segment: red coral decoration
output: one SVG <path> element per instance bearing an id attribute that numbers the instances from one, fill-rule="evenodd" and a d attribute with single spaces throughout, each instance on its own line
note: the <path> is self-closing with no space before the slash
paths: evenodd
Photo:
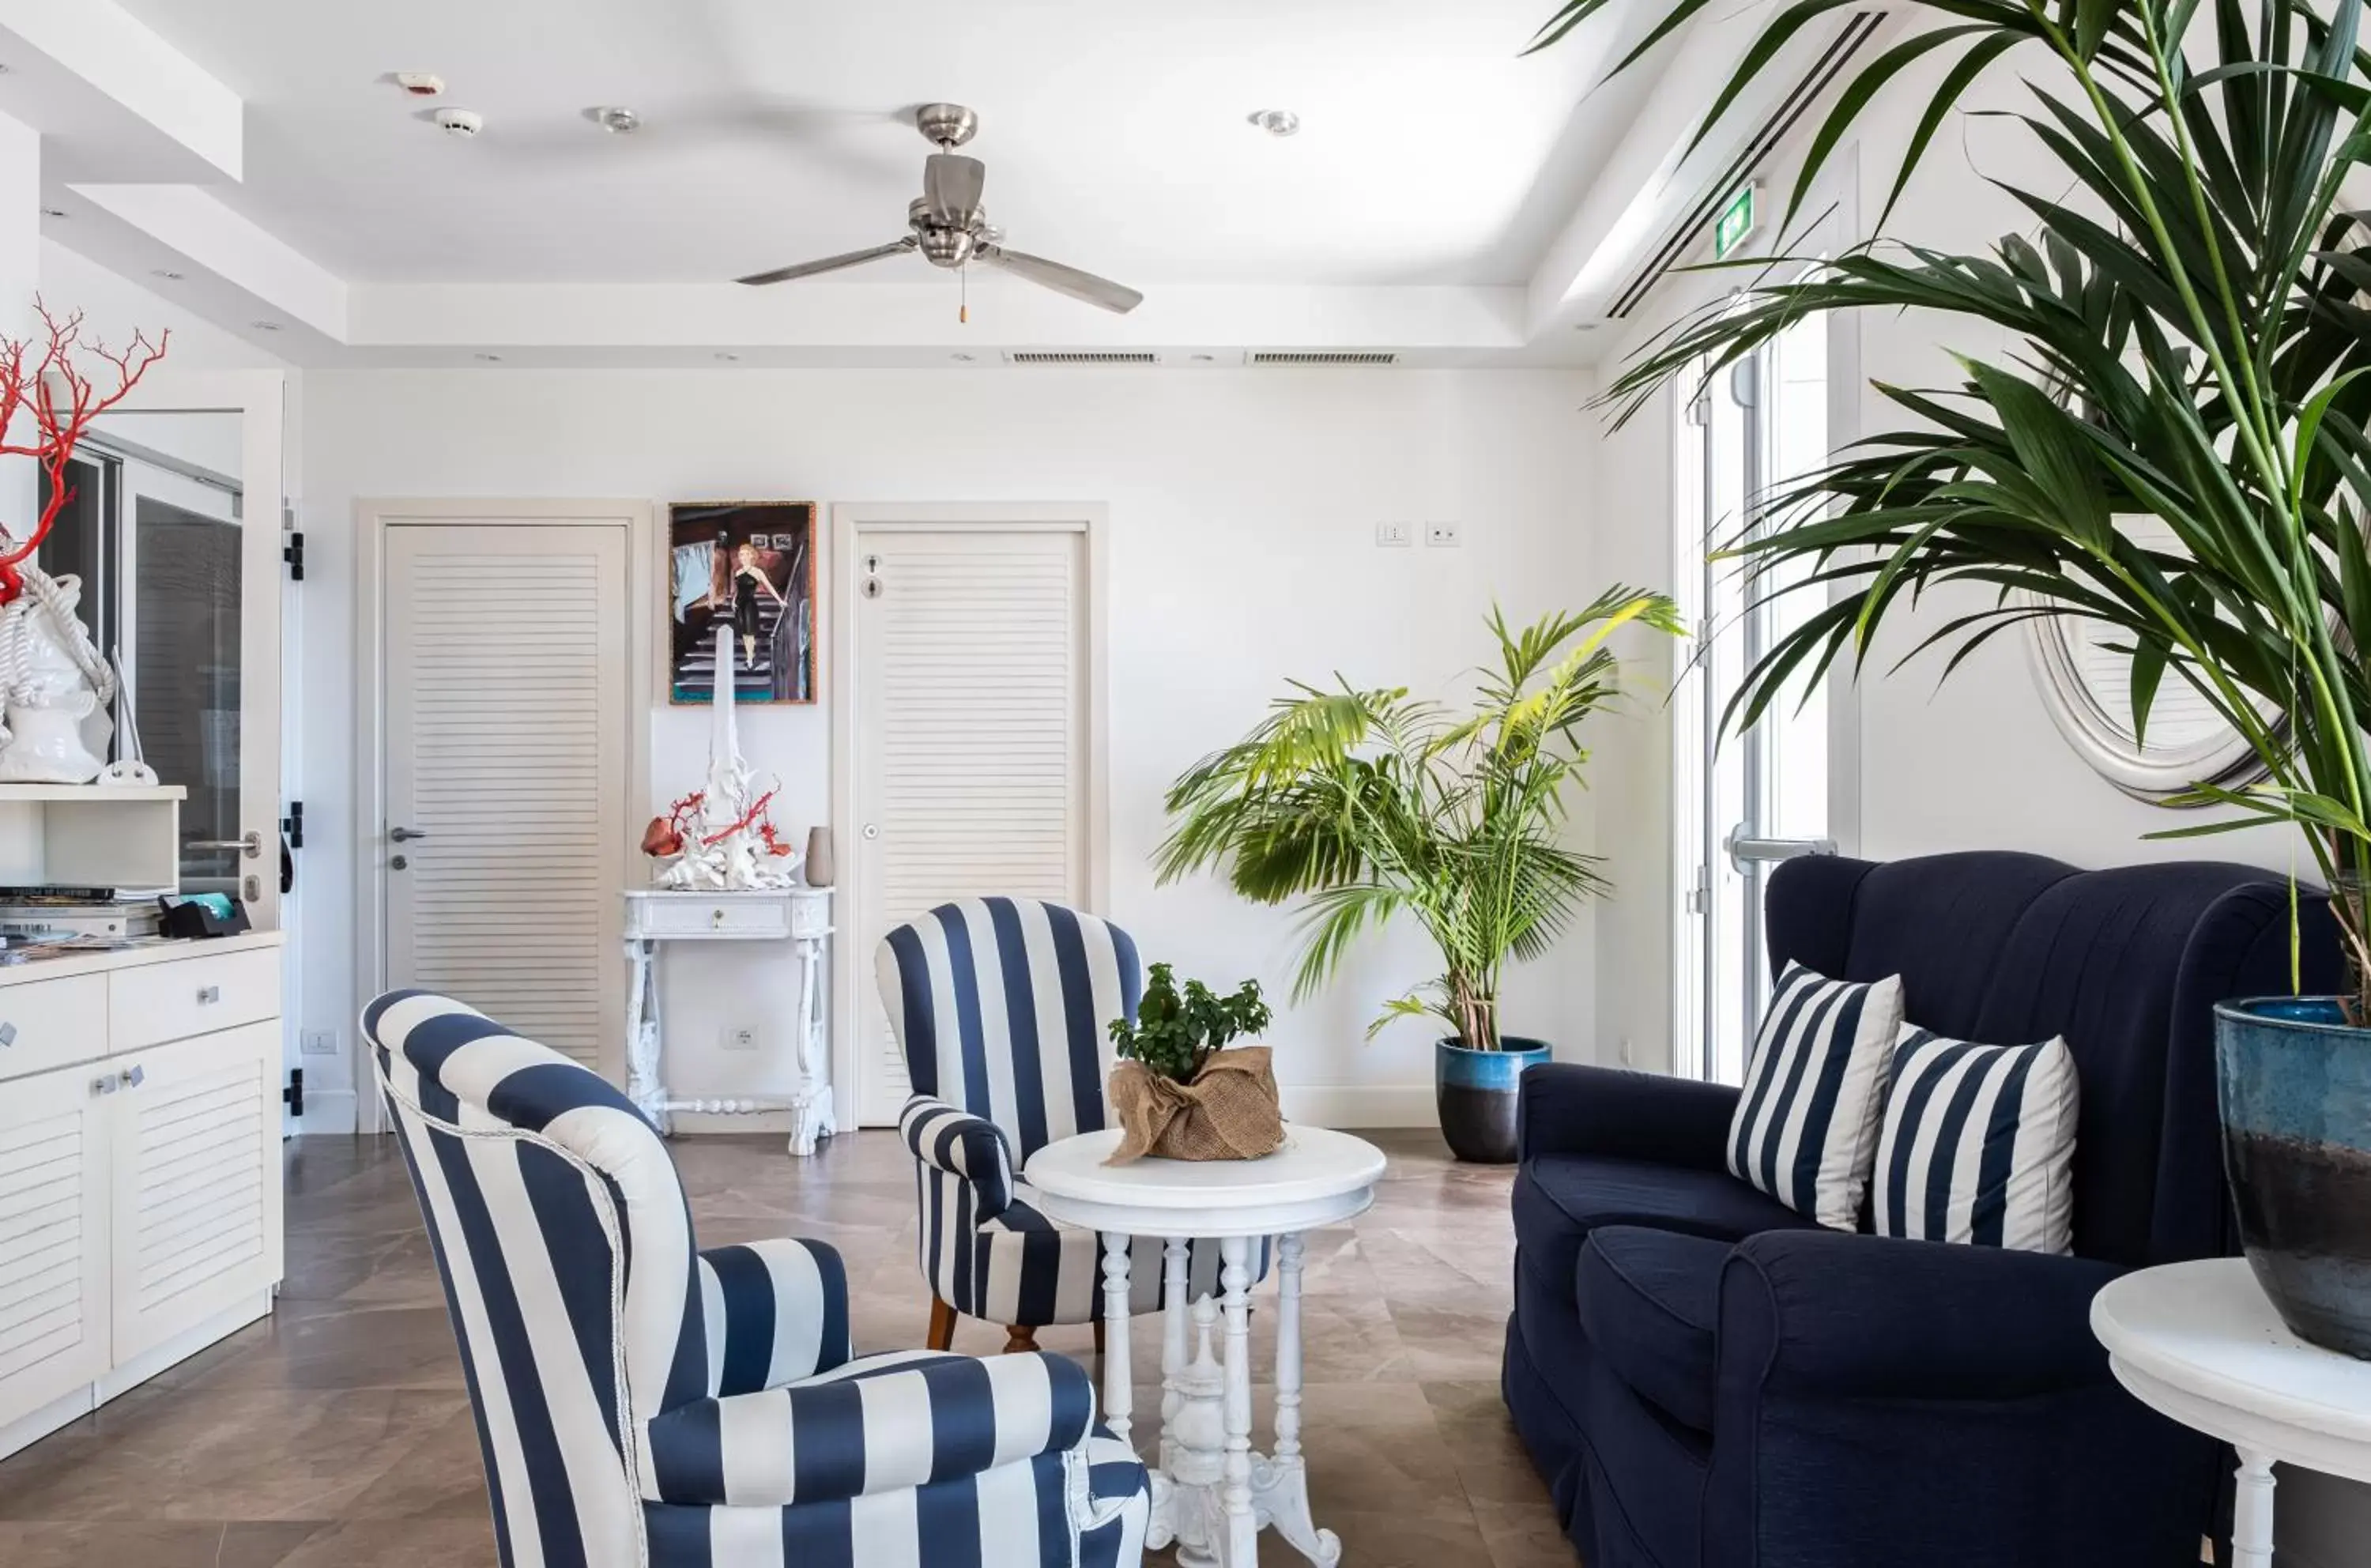
<path id="1" fill-rule="evenodd" d="M 753 803 L 741 818 L 723 829 L 700 840 L 704 847 L 711 847 L 749 828 L 764 817 L 768 807 L 778 791 L 769 790 Z"/>
<path id="2" fill-rule="evenodd" d="M 154 343 L 140 330 L 123 352 L 110 351 L 96 339 L 82 342 L 83 312 L 75 311 L 60 319 L 36 302 L 49 340 L 38 362 L 28 369 L 31 340 L 0 338 L 0 455 L 34 457 L 48 481 L 48 497 L 30 536 L 21 541 L 0 526 L 0 605 L 18 598 L 25 583 L 18 567 L 34 554 L 76 491 L 66 478 L 73 453 L 95 418 L 119 404 L 167 352 L 170 330 L 161 332 Z M 112 393 L 102 393 L 76 361 L 84 353 L 112 366 L 117 385 Z M 6 436 L 29 404 L 39 439 L 31 444 L 11 444 Z"/>

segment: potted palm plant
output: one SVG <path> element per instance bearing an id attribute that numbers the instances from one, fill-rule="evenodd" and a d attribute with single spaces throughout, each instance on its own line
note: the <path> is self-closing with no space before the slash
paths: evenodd
<path id="1" fill-rule="evenodd" d="M 1417 919 L 1440 952 L 1440 978 L 1386 1003 L 1368 1035 L 1400 1017 L 1438 1017 L 1452 1032 L 1436 1048 L 1437 1092 L 1444 1135 L 1460 1159 L 1502 1162 L 1513 1159 L 1515 1091 L 1522 1069 L 1550 1058 L 1547 1043 L 1501 1032 L 1498 999 L 1507 963 L 1544 953 L 1579 904 L 1607 888 L 1595 859 L 1564 845 L 1565 790 L 1579 781 L 1588 755 L 1577 737 L 1580 723 L 1615 695 L 1618 663 L 1605 640 L 1629 622 L 1679 633 L 1679 612 L 1666 596 L 1615 587 L 1579 612 L 1553 614 L 1517 631 L 1494 609 L 1490 622 L 1498 661 L 1482 672 L 1473 706 L 1461 713 L 1398 689 L 1295 685 L 1244 741 L 1203 759 L 1174 781 L 1165 801 L 1175 825 L 1155 855 L 1162 882 L 1216 867 L 1238 894 L 1266 905 L 1308 899 L 1292 996 L 1301 1000 L 1330 980 L 1360 934 L 1399 916 Z"/>
<path id="2" fill-rule="evenodd" d="M 2131 708 L 2139 729 L 2168 678 L 2185 684 L 2250 743 L 2262 776 L 2251 784 L 2201 782 L 2173 803 L 2217 810 L 2165 836 L 2210 834 L 2269 820 L 2295 824 L 2331 888 L 2354 983 L 2342 997 L 2234 1003 L 2218 1009 L 2218 1069 L 2227 1163 L 2249 1257 L 2290 1326 L 2310 1340 L 2371 1355 L 2371 1228 L 2348 1220 L 2371 1206 L 2371 937 L 2363 892 L 2371 859 L 2371 685 L 2361 651 L 2371 639 L 2371 438 L 2370 248 L 2342 191 L 2371 153 L 2371 60 L 2359 46 L 2360 0 L 2219 0 L 2209 14 L 2191 0 L 1911 0 L 1927 24 L 1858 68 L 1815 134 L 1788 213 L 1885 83 L 1920 57 L 1951 61 L 1906 143 L 1885 210 L 1932 149 L 1955 101 L 1989 71 L 2018 70 L 2033 90 L 2022 118 L 2052 172 L 2007 190 L 2030 220 L 1984 255 L 1949 254 L 1879 239 L 1764 274 L 1734 306 L 1683 318 L 1629 363 L 1610 394 L 1622 417 L 1696 363 L 1717 374 L 1805 317 L 1848 311 L 1907 312 L 1975 341 L 2017 340 L 2010 355 L 1962 358 L 1963 380 L 1940 389 L 1876 386 L 1902 419 L 1764 503 L 1735 548 L 1752 572 L 1801 581 L 1827 600 L 1749 674 L 1731 718 L 1748 724 L 1796 683 L 1866 659 L 1879 626 L 1930 588 L 1970 583 L 1989 598 L 1920 640 L 1965 648 L 2035 617 L 2104 622 L 2129 657 Z M 1802 0 L 1775 16 L 1708 111 L 1716 122 L 1830 0 Z M 1610 0 L 1568 0 L 1542 30 L 1542 48 L 1608 8 Z M 1666 0 L 1648 42 L 1618 69 L 1706 8 L 1706 0 Z"/>

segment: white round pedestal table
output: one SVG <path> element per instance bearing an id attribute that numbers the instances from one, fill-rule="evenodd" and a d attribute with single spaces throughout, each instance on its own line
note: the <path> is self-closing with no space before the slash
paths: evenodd
<path id="1" fill-rule="evenodd" d="M 2244 1259 L 2214 1259 L 2149 1268 L 2120 1278 L 2100 1290 L 2090 1309 L 2091 1327 L 2109 1352 L 2115 1377 L 2139 1400 L 2179 1423 L 2233 1445 L 2239 1457 L 2233 1554 L 2237 1568 L 2267 1568 L 2273 1557 L 2273 1463 L 2286 1463 L 2360 1482 L 2371 1482 L 2371 1364 L 2302 1342 L 2284 1325 Z"/>
<path id="2" fill-rule="evenodd" d="M 1151 1158 L 1118 1167 L 1104 1163 L 1119 1141 L 1116 1129 L 1052 1143 L 1029 1159 L 1024 1171 L 1041 1210 L 1055 1220 L 1103 1232 L 1105 1332 L 1104 1413 L 1115 1435 L 1131 1440 L 1129 1239 L 1138 1236 L 1163 1238 L 1162 1430 L 1147 1545 L 1156 1550 L 1175 1540 L 1181 1568 L 1256 1568 L 1258 1532 L 1270 1526 L 1318 1568 L 1334 1568 L 1342 1554 L 1337 1536 L 1315 1527 L 1310 1510 L 1301 1436 L 1301 1301 L 1303 1231 L 1344 1222 L 1370 1208 L 1386 1158 L 1371 1144 L 1337 1131 L 1293 1125 L 1282 1148 L 1259 1160 L 1193 1162 Z M 1274 1448 L 1267 1456 L 1254 1452 L 1247 1304 L 1256 1242 L 1278 1238 L 1278 1309 Z M 1214 1239 L 1220 1249 L 1222 1297 L 1187 1304 L 1188 1241 Z M 1213 1327 L 1223 1321 L 1219 1355 L 1213 1358 Z"/>

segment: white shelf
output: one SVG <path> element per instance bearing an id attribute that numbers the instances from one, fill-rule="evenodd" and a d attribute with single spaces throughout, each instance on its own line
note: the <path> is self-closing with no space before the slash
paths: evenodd
<path id="1" fill-rule="evenodd" d="M 0 783 L 0 803 L 14 802 L 88 801 L 180 801 L 186 799 L 186 787 L 168 785 L 142 786 L 106 786 L 96 784 Z"/>

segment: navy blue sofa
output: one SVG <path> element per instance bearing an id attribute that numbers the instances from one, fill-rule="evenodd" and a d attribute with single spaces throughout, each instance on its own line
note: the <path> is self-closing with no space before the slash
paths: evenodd
<path id="1" fill-rule="evenodd" d="M 1722 1150 L 1737 1090 L 1693 1081 L 1563 1065 L 1531 1069 L 1521 1083 L 1521 1162 L 1511 1201 L 1519 1250 L 1501 1386 L 1515 1423 L 1590 1568 L 2103 1568 L 2194 1565 L 2218 1495 L 2219 1451 L 2124 1394 L 2087 1328 L 2089 1298 L 2121 1271 L 2236 1251 L 2219 1156 L 2210 1009 L 2218 998 L 2291 990 L 2290 894 L 2263 870 L 2210 862 L 2082 871 L 2040 856 L 1979 851 L 1884 863 L 1821 857 L 1787 862 L 1771 876 L 1765 908 L 1774 974 L 1789 960 L 1854 981 L 1902 974 L 1910 1021 L 1957 1037 L 2011 1044 L 2065 1035 L 2081 1078 L 2072 1258 L 1824 1230 L 1726 1173 Z M 2341 966 L 2326 905 L 2309 894 L 2300 900 L 2304 991 L 2336 990 Z"/>

